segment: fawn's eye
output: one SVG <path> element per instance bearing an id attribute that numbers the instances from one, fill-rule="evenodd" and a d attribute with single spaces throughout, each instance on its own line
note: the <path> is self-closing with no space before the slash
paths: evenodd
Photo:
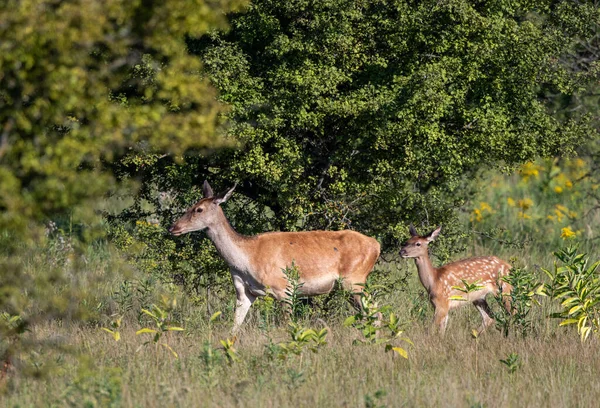
<path id="1" fill-rule="evenodd" d="M 202 208 L 198 208 L 194 211 L 197 213 L 200 213 L 204 210 Z"/>
<path id="2" fill-rule="evenodd" d="M 418 242 L 417 241 L 416 246 L 421 246 L 421 244 L 422 243 Z"/>

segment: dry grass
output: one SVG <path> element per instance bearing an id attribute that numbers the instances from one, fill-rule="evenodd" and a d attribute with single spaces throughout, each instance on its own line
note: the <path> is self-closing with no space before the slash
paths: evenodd
<path id="1" fill-rule="evenodd" d="M 230 365 L 221 356 L 219 340 L 227 337 L 231 321 L 229 317 L 217 323 L 212 331 L 199 311 L 189 306 L 180 312 L 184 318 L 185 332 L 172 334 L 168 342 L 179 355 L 177 360 L 161 348 L 157 355 L 152 347 L 139 348 L 145 337 L 134 332 L 141 327 L 133 317 L 125 321 L 121 341 L 116 342 L 96 326 L 81 327 L 58 322 L 36 327 L 31 334 L 41 339 L 59 335 L 70 343 L 82 358 L 76 358 L 67 353 L 47 356 L 45 361 L 52 360 L 58 368 L 42 380 L 26 379 L 14 375 L 5 385 L 10 392 L 5 395 L 5 406 L 52 406 L 199 407 L 278 407 L 315 406 L 322 407 L 437 406 L 540 407 L 594 406 L 600 395 L 600 358 L 597 339 L 582 345 L 575 332 L 556 327 L 558 323 L 544 317 L 549 312 L 547 303 L 536 310 L 534 330 L 527 338 L 504 337 L 495 329 L 484 333 L 477 342 L 470 335 L 471 329 L 479 326 L 479 315 L 473 307 L 466 307 L 452 313 L 447 336 L 443 339 L 429 332 L 429 315 L 420 320 L 409 313 L 421 288 L 414 273 L 405 288 L 390 295 L 387 300 L 407 323 L 406 333 L 416 345 L 409 350 L 409 360 L 384 352 L 383 346 L 361 346 L 351 344 L 359 335 L 355 329 L 343 327 L 339 320 L 330 321 L 329 344 L 317 353 L 306 352 L 283 361 L 268 357 L 267 345 L 286 340 L 285 324 L 267 330 L 258 328 L 259 310 L 253 310 L 245 330 L 236 344 L 240 360 Z M 501 361 L 511 353 L 518 353 L 522 365 L 512 375 Z M 206 344 L 217 355 L 212 363 L 206 363 Z M 314 320 L 303 323 L 319 329 L 321 322 Z"/>

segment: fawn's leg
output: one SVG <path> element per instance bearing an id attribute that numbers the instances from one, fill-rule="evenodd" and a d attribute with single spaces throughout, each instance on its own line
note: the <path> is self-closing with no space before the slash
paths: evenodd
<path id="1" fill-rule="evenodd" d="M 482 319 L 482 324 L 478 332 L 478 333 L 482 333 L 485 329 L 494 323 L 494 319 L 491 316 L 491 311 L 485 299 L 478 299 L 473 301 L 474 306 L 477 308 L 481 315 Z"/>

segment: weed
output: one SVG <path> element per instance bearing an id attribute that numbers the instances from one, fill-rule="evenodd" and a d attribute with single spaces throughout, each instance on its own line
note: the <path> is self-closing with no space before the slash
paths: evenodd
<path id="1" fill-rule="evenodd" d="M 509 295 L 501 290 L 495 297 L 496 302 L 500 306 L 499 311 L 494 316 L 497 327 L 503 333 L 505 337 L 512 331 L 518 332 L 523 338 L 532 331 L 533 325 L 533 321 L 531 316 L 532 306 L 540 304 L 536 297 L 544 296 L 544 285 L 540 282 L 535 274 L 528 271 L 523 268 L 513 267 L 510 274 L 501 278 L 501 282 L 498 286 L 502 289 L 502 282 L 509 284 L 513 287 Z M 503 306 L 510 303 L 510 311 Z"/>
<path id="2" fill-rule="evenodd" d="M 408 359 L 407 350 L 396 345 L 396 341 L 402 341 L 412 345 L 412 342 L 407 337 L 403 337 L 403 331 L 399 320 L 395 314 L 391 312 L 389 306 L 384 306 L 380 307 L 376 299 L 376 287 L 367 285 L 361 294 L 360 301 L 360 307 L 356 314 L 347 318 L 344 323 L 345 326 L 352 326 L 361 332 L 363 339 L 355 340 L 353 344 L 368 344 L 372 345 L 385 344 L 385 351 L 392 351 Z"/>
<path id="3" fill-rule="evenodd" d="M 501 359 L 500 362 L 504 365 L 505 365 L 510 375 L 514 374 L 521 366 L 520 356 L 516 353 L 513 352 L 508 355 L 506 359 Z"/>
<path id="4" fill-rule="evenodd" d="M 121 338 L 121 335 L 119 330 L 122 324 L 122 320 L 123 318 L 122 316 L 118 316 L 118 317 L 110 322 L 110 328 L 103 327 L 102 330 L 103 330 L 111 335 L 117 343 Z"/>
<path id="5" fill-rule="evenodd" d="M 387 391 L 381 389 L 376 391 L 375 391 L 372 395 L 368 393 L 364 395 L 365 408 L 385 408 L 386 406 L 382 404 L 380 404 L 380 400 L 387 395 Z"/>
<path id="6" fill-rule="evenodd" d="M 176 299 L 169 300 L 169 299 L 163 296 L 163 306 L 162 308 L 156 305 L 152 305 L 152 311 L 146 309 L 142 309 L 142 312 L 151 318 L 155 326 L 155 328 L 144 327 L 136 332 L 136 335 L 145 334 L 152 334 L 153 336 L 151 340 L 144 343 L 140 347 L 140 348 L 148 344 L 153 343 L 155 347 L 156 362 L 158 365 L 158 348 L 161 346 L 168 350 L 177 359 L 178 355 L 168 343 L 168 338 L 167 334 L 174 331 L 185 331 L 182 327 L 172 325 L 169 312 L 176 306 Z"/>
<path id="7" fill-rule="evenodd" d="M 285 303 L 288 306 L 290 315 L 292 322 L 296 322 L 307 314 L 307 309 L 300 299 L 303 297 L 301 290 L 305 283 L 300 282 L 300 274 L 296 265 L 292 261 L 292 265 L 283 269 L 283 272 L 288 282 L 288 285 L 285 291 L 286 296 Z"/>
<path id="8" fill-rule="evenodd" d="M 554 300 L 560 301 L 561 311 L 550 315 L 561 320 L 560 326 L 576 325 L 582 342 L 588 339 L 589 335 L 600 331 L 600 278 L 596 272 L 600 264 L 600 260 L 590 264 L 586 254 L 578 253 L 578 246 L 571 246 L 567 248 L 554 253 L 563 266 L 560 266 L 555 262 L 553 271 L 543 269 L 550 279 L 550 283 L 546 287 L 546 293 Z"/>

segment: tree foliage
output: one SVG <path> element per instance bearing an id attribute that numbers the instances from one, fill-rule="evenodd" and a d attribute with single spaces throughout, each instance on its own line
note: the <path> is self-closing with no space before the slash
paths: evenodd
<path id="1" fill-rule="evenodd" d="M 82 303 L 76 280 L 67 285 L 63 271 L 67 269 L 74 274 L 86 262 L 73 253 L 67 262 L 56 265 L 46 253 L 58 231 L 63 242 L 71 226 L 80 226 L 81 239 L 99 219 L 97 213 L 107 192 L 117 187 L 113 164 L 142 151 L 157 151 L 181 154 L 189 149 L 210 148 L 228 143 L 218 131 L 223 106 L 216 100 L 214 88 L 200 74 L 202 65 L 199 58 L 188 53 L 185 35 L 200 36 L 210 29 L 225 28 L 225 13 L 240 9 L 241 1 L 137 0 L 8 0 L 0 3 L 0 176 L 0 282 L 0 311 L 21 316 L 24 325 L 32 319 L 69 313 L 80 316 L 76 311 Z M 12 352 L 5 350 L 8 326 L 0 324 L 0 358 Z M 51 227 L 43 228 L 51 219 L 59 222 Z M 35 267 L 44 268 L 44 272 L 38 274 Z"/>
<path id="2" fill-rule="evenodd" d="M 574 65 L 570 57 L 581 42 L 594 36 L 600 14 L 593 2 L 516 1 L 377 1 L 331 0 L 316 2 L 305 0 L 255 0 L 245 11 L 229 15 L 231 28 L 186 40 L 191 51 L 200 56 L 222 101 L 231 107 L 225 114 L 228 125 L 228 137 L 241 143 L 238 149 L 221 149 L 214 154 L 187 156 L 182 164 L 174 157 L 139 156 L 140 166 L 122 166 L 123 174 L 142 177 L 143 185 L 135 205 L 117 217 L 118 236 L 131 245 L 140 234 L 139 227 L 126 233 L 121 220 L 152 219 L 166 227 L 181 210 L 201 196 L 197 187 L 206 178 L 221 189 L 239 182 L 236 197 L 226 211 L 233 225 L 244 234 L 269 230 L 354 229 L 378 238 L 388 250 L 401 240 L 410 221 L 426 225 L 444 223 L 448 232 L 442 245 L 456 249 L 457 233 L 455 211 L 471 193 L 469 181 L 485 168 L 508 168 L 539 156 L 568 155 L 586 137 L 594 133 L 587 116 L 556 115 L 556 95 L 573 96 L 599 74 L 597 62 Z M 161 273 L 210 286 L 226 266 L 213 258 L 214 248 L 201 235 L 172 239 L 155 236 L 145 241 L 145 257 L 156 260 Z"/>
<path id="3" fill-rule="evenodd" d="M 223 11 L 235 9 L 236 2 L 173 1 L 92 1 L 31 1 L 9 0 L 0 7 L 0 35 L 2 39 L 0 58 L 0 122 L 2 129 L 0 156 L 0 207 L 2 211 L 2 225 L 15 222 L 14 217 L 21 214 L 28 219 L 43 219 L 54 212 L 69 210 L 83 201 L 101 196 L 111 182 L 100 162 L 112 162 L 127 152 L 148 148 L 180 153 L 192 147 L 215 146 L 223 142 L 214 130 L 222 106 L 214 101 L 215 93 L 206 81 L 199 78 L 201 64 L 198 58 L 188 54 L 183 38 L 186 34 L 198 36 L 215 27 L 224 27 Z"/>
<path id="4" fill-rule="evenodd" d="M 202 58 L 223 101 L 230 105 L 228 134 L 244 145 L 238 150 L 225 150 L 209 157 L 190 157 L 187 167 L 173 168 L 170 157 L 153 169 L 146 182 L 163 190 L 185 190 L 204 176 L 221 184 L 242 181 L 241 192 L 254 202 L 274 210 L 273 229 L 353 228 L 381 238 L 388 245 L 403 235 L 408 221 L 433 224 L 452 219 L 452 209 L 461 203 L 466 191 L 464 181 L 482 168 L 509 166 L 537 157 L 569 154 L 580 140 L 591 132 L 584 118 L 559 119 L 547 106 L 545 94 L 573 94 L 599 72 L 596 62 L 575 70 L 565 59 L 575 41 L 591 35 L 600 15 L 593 3 L 540 1 L 505 2 L 433 1 L 420 2 L 331 0 L 322 2 L 258 0 L 245 12 L 231 15 L 231 30 L 188 40 L 191 49 Z M 244 223 L 254 223 L 257 231 L 269 224 L 246 218 Z"/>

